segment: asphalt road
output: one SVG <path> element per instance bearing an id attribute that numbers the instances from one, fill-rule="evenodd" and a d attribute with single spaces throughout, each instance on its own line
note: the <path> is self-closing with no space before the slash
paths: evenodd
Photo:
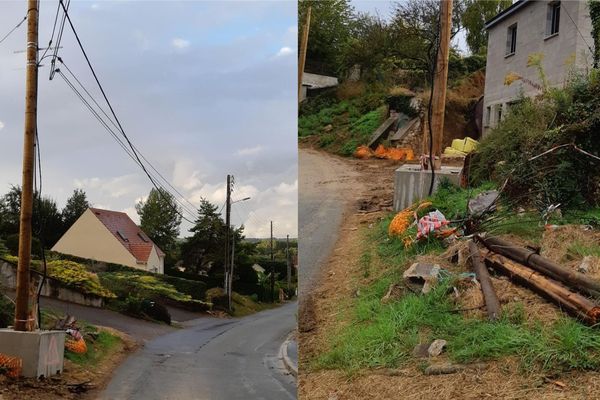
<path id="1" fill-rule="evenodd" d="M 299 238 L 299 256 L 300 266 L 299 270 L 300 296 L 313 288 L 321 270 L 321 266 L 328 258 L 334 247 L 342 220 L 349 198 L 353 198 L 349 192 L 358 189 L 351 186 L 355 182 L 356 172 L 339 158 L 322 152 L 300 148 L 299 153 Z"/>
<path id="2" fill-rule="evenodd" d="M 144 348 L 126 360 L 115 372 L 111 381 L 98 399 L 157 400 L 275 400 L 296 399 L 296 384 L 294 378 L 286 373 L 279 357 L 280 347 L 290 332 L 296 328 L 296 302 L 240 319 L 203 318 L 184 322 L 185 328 L 149 341 Z"/>

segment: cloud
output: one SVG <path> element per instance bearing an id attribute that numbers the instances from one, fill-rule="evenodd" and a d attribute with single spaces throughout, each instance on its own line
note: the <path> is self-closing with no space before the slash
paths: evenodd
<path id="1" fill-rule="evenodd" d="M 292 54 L 293 52 L 292 48 L 287 46 L 284 46 L 277 52 L 276 57 L 282 57 L 287 56 Z"/>
<path id="2" fill-rule="evenodd" d="M 99 4 L 94 3 L 94 4 L 91 5 L 91 9 L 95 10 L 99 9 Z"/>
<path id="3" fill-rule="evenodd" d="M 263 150 L 263 146 L 262 145 L 258 145 L 253 147 L 240 149 L 236 152 L 236 155 L 241 156 L 255 155 L 259 153 Z"/>
<path id="4" fill-rule="evenodd" d="M 178 49 L 184 49 L 190 46 L 190 41 L 187 40 L 182 38 L 174 38 L 172 41 L 172 46 L 173 46 Z"/>
<path id="5" fill-rule="evenodd" d="M 0 129 L 1 131 L 4 127 L 5 125 L 1 120 L 0 122 Z"/>

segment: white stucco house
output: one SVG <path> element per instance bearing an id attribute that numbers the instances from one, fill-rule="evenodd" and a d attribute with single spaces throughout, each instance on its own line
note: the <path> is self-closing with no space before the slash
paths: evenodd
<path id="1" fill-rule="evenodd" d="M 69 229 L 53 247 L 52 251 L 103 262 L 119 264 L 151 272 L 164 274 L 164 259 L 165 255 L 139 227 L 132 221 L 126 213 L 93 208 L 89 208 L 81 216 Z"/>
<path id="2" fill-rule="evenodd" d="M 522 95 L 531 96 L 539 93 L 540 78 L 537 69 L 527 66 L 529 56 L 540 52 L 543 56 L 543 67 L 549 86 L 559 86 L 564 84 L 570 72 L 592 68 L 593 60 L 593 47 L 592 28 L 587 1 L 552 1 L 518 0 L 505 10 L 487 22 L 485 27 L 488 32 L 487 61 L 484 97 L 483 122 L 483 135 L 496 125 L 509 110 L 511 104 L 515 102 Z M 509 85 L 505 85 L 505 79 L 510 73 L 522 77 Z"/>

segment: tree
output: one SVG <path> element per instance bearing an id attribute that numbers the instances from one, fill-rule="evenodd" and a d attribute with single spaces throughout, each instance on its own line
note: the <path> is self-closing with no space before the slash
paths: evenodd
<path id="1" fill-rule="evenodd" d="M 61 212 L 65 229 L 70 228 L 73 224 L 90 206 L 89 202 L 87 200 L 86 193 L 81 189 L 75 189 L 71 197 L 67 201 L 65 206 Z"/>
<path id="2" fill-rule="evenodd" d="M 461 18 L 461 23 L 466 32 L 466 41 L 469 48 L 473 54 L 481 54 L 485 53 L 487 46 L 487 33 L 485 29 L 485 22 L 489 20 L 512 4 L 512 0 L 488 0 L 484 1 L 478 0 L 465 0 L 464 12 Z"/>
<path id="3" fill-rule="evenodd" d="M 44 197 L 40 198 L 39 192 L 35 192 L 33 202 L 32 227 L 32 234 L 41 240 L 46 248 L 51 247 L 59 240 L 63 232 L 63 220 L 55 201 L 48 197 Z M 15 235 L 19 233 L 20 217 L 21 187 L 17 186 L 11 186 L 9 192 L 0 199 L 0 233 L 3 236 Z"/>
<path id="4" fill-rule="evenodd" d="M 588 3 L 590 15 L 592 26 L 592 37 L 594 41 L 594 47 L 593 64 L 594 68 L 598 68 L 600 61 L 600 1 L 596 0 L 589 0 Z"/>
<path id="5" fill-rule="evenodd" d="M 226 231 L 224 222 L 217 210 L 219 208 L 203 198 L 201 199 L 197 218 L 194 225 L 190 230 L 193 235 L 184 242 L 181 247 L 181 256 L 185 267 L 189 272 L 198 274 L 201 271 L 207 271 L 211 269 L 212 264 L 218 263 L 222 267 L 224 262 L 225 236 Z"/>
<path id="6" fill-rule="evenodd" d="M 141 228 L 163 252 L 168 253 L 172 251 L 176 245 L 176 240 L 179 233 L 179 227 L 181 223 L 181 211 L 175 202 L 175 198 L 168 192 L 162 188 L 157 190 L 152 188 L 146 201 L 141 201 L 136 204 L 136 210 L 140 218 L 140 224 Z"/>
<path id="7" fill-rule="evenodd" d="M 397 58 L 404 61 L 403 68 L 421 70 L 431 72 L 437 58 L 437 44 L 439 40 L 439 23 L 440 5 L 439 0 L 407 0 L 409 1 L 395 3 L 395 12 L 391 24 L 393 31 L 393 42 L 397 43 L 396 52 Z M 463 0 L 455 0 L 453 3 L 451 39 L 461 30 L 461 17 L 464 7 Z"/>
<path id="8" fill-rule="evenodd" d="M 354 19 L 354 9 L 348 0 L 331 0 L 327 1 L 315 0 L 300 0 L 298 4 L 299 20 L 299 28 L 303 29 L 306 13 L 309 6 L 311 7 L 311 18 L 307 54 L 307 69 L 315 72 L 327 74 L 338 74 L 340 67 L 339 58 L 343 48 L 351 37 L 352 27 Z"/>

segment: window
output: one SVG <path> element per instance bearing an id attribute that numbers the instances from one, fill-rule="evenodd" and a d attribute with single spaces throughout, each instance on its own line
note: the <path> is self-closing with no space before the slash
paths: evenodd
<path id="1" fill-rule="evenodd" d="M 508 28 L 507 35 L 506 51 L 506 55 L 510 55 L 514 54 L 516 50 L 517 36 L 517 24 L 515 23 Z"/>
<path id="2" fill-rule="evenodd" d="M 149 240 L 144 233 L 140 232 L 138 232 L 138 236 L 139 236 L 141 240 L 147 243 L 149 242 Z"/>
<path id="3" fill-rule="evenodd" d="M 127 237 L 122 231 L 118 230 L 117 229 L 117 233 L 120 238 L 124 241 L 127 242 L 129 241 Z"/>
<path id="4" fill-rule="evenodd" d="M 485 127 L 489 127 L 490 126 L 491 114 L 491 106 L 487 106 L 486 109 L 485 117 L 484 121 L 484 125 Z"/>
<path id="5" fill-rule="evenodd" d="M 551 2 L 548 6 L 546 25 L 546 33 L 547 37 L 552 35 L 558 34 L 559 30 L 560 18 L 560 11 L 561 5 L 560 1 L 554 1 L 556 2 Z"/>
<path id="6" fill-rule="evenodd" d="M 495 123 L 496 121 L 496 125 L 501 122 L 502 116 L 502 104 L 498 104 L 500 105 L 497 105 L 496 116 L 497 117 Z"/>

